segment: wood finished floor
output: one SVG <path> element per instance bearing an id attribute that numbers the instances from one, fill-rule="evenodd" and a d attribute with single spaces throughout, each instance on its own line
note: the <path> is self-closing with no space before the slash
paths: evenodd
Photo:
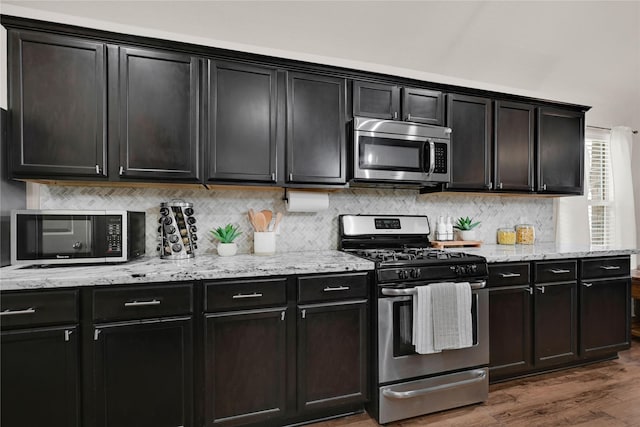
<path id="1" fill-rule="evenodd" d="M 497 384 L 490 386 L 488 402 L 388 424 L 394 427 L 445 426 L 483 427 L 488 426 L 534 426 L 539 427 L 572 426 L 595 427 L 640 426 L 640 341 L 635 339 L 630 350 L 619 353 L 619 359 L 553 373 Z M 313 427 L 371 427 L 379 425 L 365 413 L 330 421 L 312 424 Z"/>

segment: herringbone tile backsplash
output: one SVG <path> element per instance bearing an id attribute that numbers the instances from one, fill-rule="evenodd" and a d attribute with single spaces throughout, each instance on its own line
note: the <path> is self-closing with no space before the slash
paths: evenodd
<path id="1" fill-rule="evenodd" d="M 474 195 L 443 193 L 420 195 L 415 190 L 369 189 L 346 189 L 329 193 L 329 210 L 313 213 L 286 213 L 282 189 L 253 190 L 228 188 L 216 190 L 192 189 L 124 188 L 63 186 L 42 185 L 40 191 L 40 209 L 126 209 L 146 212 L 147 255 L 156 254 L 157 238 L 157 224 L 160 203 L 176 199 L 193 203 L 199 231 L 198 249 L 195 254 L 214 254 L 216 242 L 209 233 L 209 229 L 229 223 L 238 224 L 243 233 L 237 240 L 240 253 L 250 253 L 252 249 L 252 230 L 247 217 L 248 208 L 256 210 L 268 209 L 285 213 L 277 240 L 277 252 L 336 249 L 338 240 L 338 214 L 416 214 L 428 216 L 433 228 L 438 215 L 457 217 L 469 216 L 482 222 L 478 230 L 479 239 L 487 243 L 495 243 L 496 228 L 523 223 L 533 224 L 536 228 L 536 242 L 554 242 L 553 199 L 547 198 Z"/>

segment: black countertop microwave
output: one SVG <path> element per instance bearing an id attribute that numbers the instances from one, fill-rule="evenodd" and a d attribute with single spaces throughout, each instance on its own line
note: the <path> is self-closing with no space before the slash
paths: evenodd
<path id="1" fill-rule="evenodd" d="M 13 210 L 11 214 L 11 263 L 35 265 L 52 264 L 68 264 L 109 263 L 124 262 L 145 254 L 145 212 L 109 210 Z"/>

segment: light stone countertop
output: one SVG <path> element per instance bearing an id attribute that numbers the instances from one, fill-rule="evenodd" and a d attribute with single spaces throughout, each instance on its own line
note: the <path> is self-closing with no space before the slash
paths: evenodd
<path id="1" fill-rule="evenodd" d="M 121 264 L 35 268 L 22 268 L 15 266 L 0 268 L 0 291 L 27 289 L 72 287 L 81 286 L 97 286 L 121 284 L 137 284 L 159 282 L 238 278 L 248 277 L 322 273 L 333 273 L 374 270 L 374 263 L 336 250 L 333 251 L 319 251 L 278 253 L 272 256 L 238 255 L 227 257 L 212 255 L 197 256 L 186 260 L 163 260 L 158 257 L 146 257 Z"/>
<path id="2" fill-rule="evenodd" d="M 488 244 L 478 248 L 451 248 L 450 251 L 455 251 L 478 255 L 485 257 L 489 263 L 527 261 L 591 257 L 622 256 L 636 254 L 640 253 L 640 249 L 631 249 L 623 247 L 609 246 L 596 246 L 569 244 L 565 244 L 561 245 L 553 243 L 540 243 L 532 245 L 508 245 Z"/>

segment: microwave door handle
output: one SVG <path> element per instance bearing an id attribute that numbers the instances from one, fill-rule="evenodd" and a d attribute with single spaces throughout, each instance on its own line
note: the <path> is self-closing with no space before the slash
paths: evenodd
<path id="1" fill-rule="evenodd" d="M 429 148 L 429 168 L 427 172 L 428 175 L 434 174 L 433 173 L 435 169 L 435 143 L 431 140 L 427 140 L 427 141 Z"/>

